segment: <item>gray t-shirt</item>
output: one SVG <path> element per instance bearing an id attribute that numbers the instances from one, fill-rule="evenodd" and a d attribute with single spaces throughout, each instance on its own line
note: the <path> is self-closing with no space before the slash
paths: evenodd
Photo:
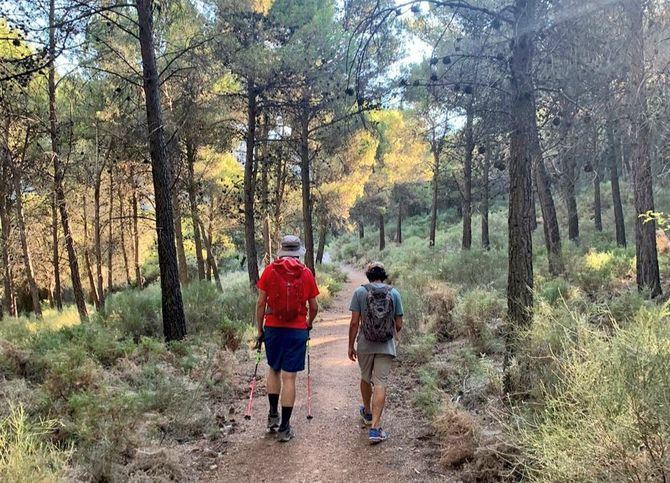
<path id="1" fill-rule="evenodd" d="M 371 342 L 366 339 L 360 329 L 357 340 L 357 352 L 361 354 L 387 354 L 396 357 L 396 344 L 395 337 L 386 342 L 380 343 Z M 367 295 L 366 287 L 362 286 L 356 289 L 353 295 L 350 306 L 350 311 L 361 313 L 361 323 L 367 309 L 367 305 L 366 301 Z M 403 316 L 403 307 L 400 293 L 394 288 L 390 291 L 394 301 L 395 316 Z M 373 286 L 382 288 L 386 285 L 382 283 L 374 283 Z"/>

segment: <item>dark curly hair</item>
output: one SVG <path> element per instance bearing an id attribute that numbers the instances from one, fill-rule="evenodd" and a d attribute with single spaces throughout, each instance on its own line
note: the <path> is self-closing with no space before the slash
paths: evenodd
<path id="1" fill-rule="evenodd" d="M 384 268 L 378 267 L 374 267 L 365 273 L 365 274 L 369 282 L 378 281 L 385 281 L 388 277 L 386 272 Z"/>

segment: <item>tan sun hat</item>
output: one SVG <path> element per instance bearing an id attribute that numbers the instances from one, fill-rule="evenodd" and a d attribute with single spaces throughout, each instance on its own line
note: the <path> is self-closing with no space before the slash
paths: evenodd
<path id="1" fill-rule="evenodd" d="M 300 238 L 296 236 L 292 235 L 287 235 L 282 238 L 281 247 L 277 254 L 277 257 L 299 257 L 304 256 L 306 251 L 301 242 Z"/>

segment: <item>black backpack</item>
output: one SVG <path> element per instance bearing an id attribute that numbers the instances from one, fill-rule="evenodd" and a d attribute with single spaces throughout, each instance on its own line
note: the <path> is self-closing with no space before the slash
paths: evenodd
<path id="1" fill-rule="evenodd" d="M 364 312 L 362 324 L 362 331 L 365 338 L 370 342 L 383 343 L 392 339 L 394 335 L 395 319 L 395 312 L 394 301 L 391 291 L 393 287 L 386 285 L 381 287 L 377 287 L 372 284 L 363 285 L 367 291 L 366 300 L 366 309 Z"/>

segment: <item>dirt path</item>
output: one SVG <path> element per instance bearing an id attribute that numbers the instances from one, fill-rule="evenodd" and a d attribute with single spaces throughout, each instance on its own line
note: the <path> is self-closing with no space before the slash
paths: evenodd
<path id="1" fill-rule="evenodd" d="M 297 385 L 297 399 L 291 422 L 298 436 L 288 443 L 278 443 L 274 436 L 266 434 L 265 428 L 268 406 L 263 383 L 254 404 L 252 421 L 243 421 L 239 412 L 236 430 L 228 436 L 219 464 L 208 476 L 211 481 L 301 482 L 398 481 L 436 481 L 445 479 L 433 462 L 434 449 L 427 440 L 425 427 L 421 427 L 407 402 L 410 398 L 411 387 L 391 387 L 383 426 L 391 435 L 390 440 L 375 446 L 370 445 L 357 413 L 360 398 L 358 365 L 347 359 L 347 344 L 349 316 L 348 305 L 352 291 L 365 281 L 361 273 L 348 269 L 349 280 L 328 311 L 323 312 L 312 333 L 312 368 L 313 386 L 312 405 L 314 418 L 309 422 L 306 418 L 306 372 L 299 374 Z M 241 399 L 238 404 L 242 408 L 244 403 Z"/>

